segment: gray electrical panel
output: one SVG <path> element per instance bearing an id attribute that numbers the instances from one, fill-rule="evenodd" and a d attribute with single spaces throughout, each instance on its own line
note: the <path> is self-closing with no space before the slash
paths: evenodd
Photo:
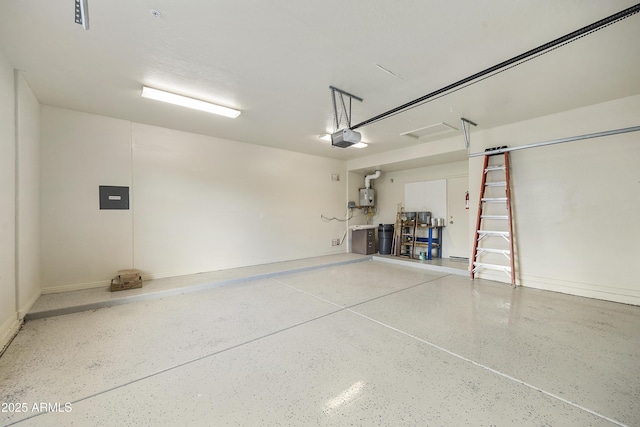
<path id="1" fill-rule="evenodd" d="M 362 207 L 371 207 L 375 206 L 375 194 L 374 189 L 360 189 L 360 201 L 359 205 Z"/>
<path id="2" fill-rule="evenodd" d="M 99 195 L 100 209 L 115 210 L 129 210 L 129 187 L 113 186 L 99 186 Z"/>

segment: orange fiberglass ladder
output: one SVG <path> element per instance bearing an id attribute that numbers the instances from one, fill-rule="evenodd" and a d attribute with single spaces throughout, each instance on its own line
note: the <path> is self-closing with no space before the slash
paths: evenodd
<path id="1" fill-rule="evenodd" d="M 482 179 L 478 209 L 470 275 L 473 280 L 481 269 L 503 271 L 510 277 L 511 285 L 516 286 L 515 275 L 513 240 L 513 228 L 509 176 L 509 152 L 499 152 L 495 153 L 485 154 Z M 506 148 L 507 147 L 498 147 L 485 150 L 489 152 Z M 491 158 L 503 160 L 497 165 Z M 504 263 L 505 256 L 509 264 Z M 491 175 L 491 180 L 486 179 Z"/>

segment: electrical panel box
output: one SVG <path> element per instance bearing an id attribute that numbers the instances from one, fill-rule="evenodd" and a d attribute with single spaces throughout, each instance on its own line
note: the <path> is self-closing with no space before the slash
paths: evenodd
<path id="1" fill-rule="evenodd" d="M 100 209 L 116 209 L 129 210 L 129 187 L 111 186 L 99 186 L 99 205 Z"/>
<path id="2" fill-rule="evenodd" d="M 361 207 L 371 207 L 375 206 L 375 194 L 374 189 L 361 189 L 359 190 L 360 194 L 360 199 L 359 203 Z"/>

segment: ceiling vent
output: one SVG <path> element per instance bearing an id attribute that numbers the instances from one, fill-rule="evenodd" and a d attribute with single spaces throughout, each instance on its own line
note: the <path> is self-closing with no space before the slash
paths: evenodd
<path id="1" fill-rule="evenodd" d="M 400 134 L 403 136 L 411 137 L 412 138 L 423 141 L 434 139 L 444 136 L 450 133 L 457 132 L 458 129 L 445 123 L 441 122 L 424 127 Z"/>

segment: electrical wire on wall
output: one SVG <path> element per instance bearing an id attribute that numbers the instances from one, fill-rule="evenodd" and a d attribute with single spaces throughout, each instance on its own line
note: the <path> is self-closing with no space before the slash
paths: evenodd
<path id="1" fill-rule="evenodd" d="M 347 207 L 347 211 L 345 213 L 345 218 L 330 217 L 327 217 L 322 214 L 321 215 L 321 219 L 325 222 L 335 221 L 346 222 L 352 219 L 353 217 L 353 213 L 352 209 L 348 208 Z"/>
<path id="2" fill-rule="evenodd" d="M 344 218 L 339 218 L 334 216 L 330 218 L 321 214 L 320 213 L 320 218 L 325 222 L 337 221 L 342 222 L 346 222 L 353 218 L 353 209 L 347 208 L 347 210 L 344 214 Z M 344 242 L 344 240 L 347 236 L 347 230 L 344 230 L 344 232 L 338 243 L 338 246 L 342 246 Z"/>
<path id="3" fill-rule="evenodd" d="M 344 242 L 347 235 L 347 231 L 345 230 L 343 233 L 343 235 L 340 240 L 338 246 L 341 246 Z"/>
<path id="4" fill-rule="evenodd" d="M 345 213 L 345 218 L 331 217 L 327 217 L 322 214 L 321 215 L 321 219 L 325 222 L 337 221 L 342 222 L 346 222 L 352 219 L 353 217 L 353 210 L 347 207 L 347 211 Z M 344 242 L 347 234 L 347 230 L 345 229 L 344 233 L 339 241 L 338 246 L 341 246 Z"/>
<path id="5" fill-rule="evenodd" d="M 321 219 L 325 222 L 337 221 L 342 222 L 346 222 L 354 218 L 354 210 L 362 210 L 364 215 L 367 219 L 367 223 L 371 222 L 370 221 L 377 212 L 377 208 L 373 207 L 348 207 L 344 218 L 332 217 L 328 217 L 322 214 L 321 215 Z M 340 240 L 339 241 L 338 246 L 341 246 L 344 242 L 346 238 L 347 234 L 347 230 L 345 230 Z"/>

